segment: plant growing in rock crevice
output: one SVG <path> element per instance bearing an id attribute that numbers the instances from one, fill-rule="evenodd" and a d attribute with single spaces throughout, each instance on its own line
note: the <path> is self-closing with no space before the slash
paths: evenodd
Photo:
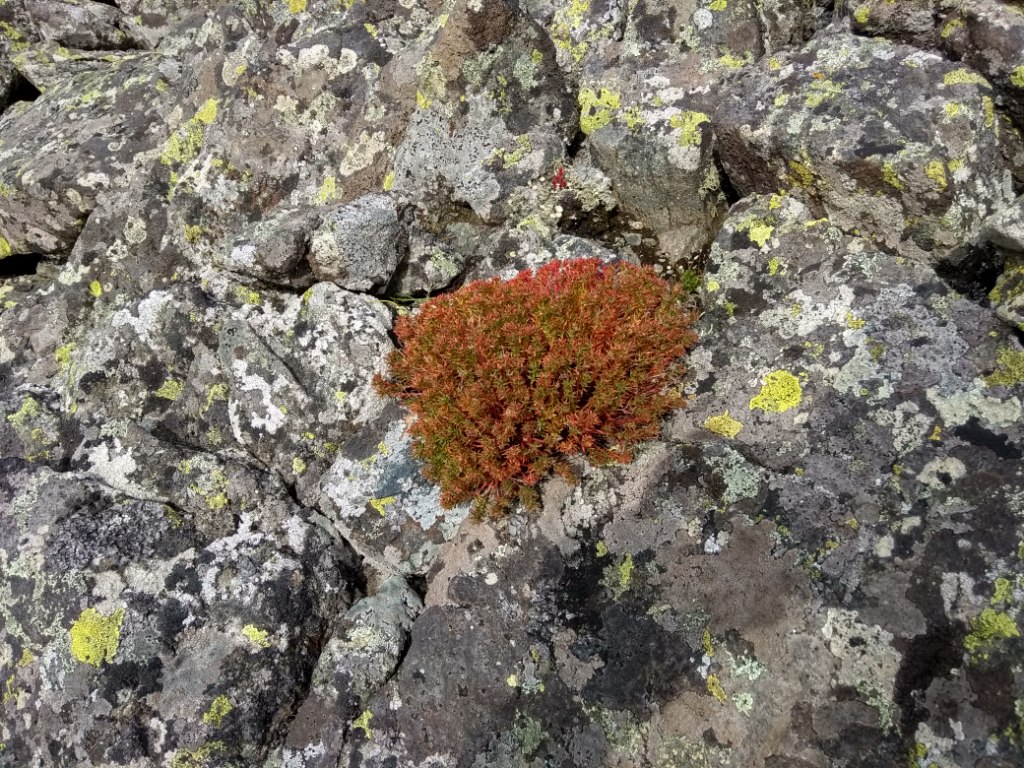
<path id="1" fill-rule="evenodd" d="M 417 419 L 410 429 L 414 439 L 414 454 L 425 463 L 424 477 L 441 485 L 441 503 L 447 507 L 472 499 L 475 513 L 500 514 L 517 500 L 532 508 L 538 504 L 537 483 L 552 471 L 572 480 L 568 458 L 581 453 L 597 464 L 630 461 L 635 443 L 658 435 L 661 416 L 685 402 L 673 386 L 683 374 L 683 355 L 697 340 L 690 328 L 695 314 L 683 307 L 684 290 L 659 278 L 653 270 L 623 263 L 605 265 L 594 258 L 548 264 L 534 272 L 524 271 L 508 282 L 495 279 L 469 284 L 458 291 L 428 300 L 414 316 L 398 318 L 395 331 L 402 347 L 389 356 L 390 378 L 374 378 L 379 393 L 399 398 Z"/>

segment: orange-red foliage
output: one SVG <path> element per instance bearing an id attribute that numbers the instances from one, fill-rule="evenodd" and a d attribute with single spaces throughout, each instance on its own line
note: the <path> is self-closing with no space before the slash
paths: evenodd
<path id="1" fill-rule="evenodd" d="M 389 356 L 390 380 L 377 376 L 374 383 L 382 394 L 399 398 L 417 418 L 411 428 L 415 455 L 425 462 L 424 477 L 441 485 L 441 503 L 447 507 L 474 498 L 476 512 L 500 513 L 517 499 L 533 507 L 537 500 L 536 485 L 550 470 L 572 478 L 566 457 L 582 452 L 596 463 L 629 462 L 634 443 L 657 436 L 663 414 L 684 404 L 681 394 L 669 388 L 683 375 L 682 357 L 697 339 L 690 328 L 695 316 L 682 307 L 683 289 L 659 278 L 653 270 L 623 263 L 604 265 L 594 258 L 552 263 L 533 272 L 525 270 L 509 281 L 494 279 L 469 284 L 458 291 L 426 301 L 416 315 L 399 318 L 395 330 L 402 347 Z"/>

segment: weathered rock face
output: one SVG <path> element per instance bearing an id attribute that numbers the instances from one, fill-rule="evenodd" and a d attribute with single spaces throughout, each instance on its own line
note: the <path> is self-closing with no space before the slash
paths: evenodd
<path id="1" fill-rule="evenodd" d="M 740 79 L 714 118 L 726 171 L 741 193 L 799 190 L 806 201 L 826 213 L 846 231 L 863 233 L 886 248 L 919 261 L 937 262 L 950 255 L 976 234 L 983 219 L 1012 198 L 1012 171 L 999 148 L 999 130 L 990 84 L 976 71 L 911 47 L 841 34 L 819 38 L 797 52 L 768 57 Z"/>
<path id="2" fill-rule="evenodd" d="M 1024 760 L 1024 303 L 1022 29 L 1019 2 L 751 0 L 0 0 L 0 758 L 0 767 L 58 768 L 623 767 L 1005 768 Z M 628 467 L 578 466 L 579 483 L 546 482 L 542 510 L 484 525 L 467 519 L 468 506 L 445 510 L 414 459 L 405 414 L 372 389 L 394 347 L 393 320 L 433 293 L 565 258 L 651 262 L 700 287 L 702 345 L 690 354 L 687 405 Z"/>

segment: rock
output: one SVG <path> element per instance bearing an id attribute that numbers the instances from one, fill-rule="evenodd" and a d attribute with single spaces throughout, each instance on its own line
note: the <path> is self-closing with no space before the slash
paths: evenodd
<path id="1" fill-rule="evenodd" d="M 334 768 L 345 743 L 356 729 L 370 730 L 369 719 L 362 714 L 369 697 L 387 681 L 403 658 L 408 645 L 410 629 L 422 608 L 422 601 L 399 577 L 393 577 L 381 585 L 378 592 L 357 602 L 335 626 L 313 672 L 310 692 L 292 723 L 279 759 L 282 764 L 299 768 Z"/>
<path id="2" fill-rule="evenodd" d="M 318 280 L 331 281 L 348 290 L 367 292 L 384 290 L 395 271 L 399 263 L 398 242 L 401 229 L 394 202 L 387 195 L 368 195 L 341 207 L 324 212 L 320 224 L 311 235 L 308 257 L 311 269 Z"/>
<path id="3" fill-rule="evenodd" d="M 708 246 L 726 204 L 715 162 L 716 142 L 705 100 L 680 97 L 677 92 L 656 99 L 650 91 L 631 94 L 625 103 L 612 84 L 581 90 L 581 101 L 584 105 L 583 127 L 595 164 L 609 179 L 620 213 L 628 218 L 634 228 L 650 232 L 657 240 L 656 252 L 660 259 L 674 266 Z"/>
<path id="4" fill-rule="evenodd" d="M 125 189 L 134 170 L 151 161 L 150 152 L 162 143 L 168 133 L 164 127 L 174 103 L 173 85 L 181 78 L 177 61 L 158 54 L 140 54 L 121 65 L 74 76 L 52 86 L 44 95 L 0 116 L 0 183 L 5 203 L 0 209 L 0 236 L 8 252 L 68 255 L 101 192 Z M 128 240 L 145 235 L 136 229 L 125 234 Z"/>
<path id="5" fill-rule="evenodd" d="M 979 73 L 926 52 L 888 42 L 839 34 L 815 39 L 798 53 L 767 58 L 738 82 L 713 119 L 726 171 L 741 193 L 794 190 L 847 231 L 864 233 L 886 248 L 922 262 L 938 263 L 975 235 L 983 219 L 1012 198 L 1011 171 L 999 150 L 996 133 L 998 129 L 989 85 Z"/>
<path id="6" fill-rule="evenodd" d="M 204 539 L 181 508 L 119 494 L 88 476 L 34 469 L 17 460 L 5 459 L 0 491 L 3 509 L 16 513 L 0 541 L 6 622 L 0 633 L 0 654 L 9 666 L 2 730 L 6 756 L 20 764 L 61 764 L 124 765 L 139 761 L 187 761 L 218 759 L 257 764 L 297 700 L 316 660 L 312 650 L 328 619 L 352 602 L 352 565 L 320 530 L 303 522 L 295 509 L 280 529 L 260 532 L 249 516 L 229 538 Z"/>
<path id="7" fill-rule="evenodd" d="M 1024 197 L 1020 197 L 1010 205 L 999 211 L 987 220 L 982 232 L 982 239 L 991 244 L 1002 258 L 1005 266 L 988 295 L 998 316 L 1013 327 L 1024 332 Z"/>
<path id="8" fill-rule="evenodd" d="M 897 37 L 922 47 L 937 48 L 945 52 L 949 58 L 962 61 L 986 77 L 993 87 L 995 101 L 1014 121 L 1024 131 L 1024 106 L 1020 103 L 1024 90 L 1024 17 L 1013 3 L 999 0 L 982 0 L 968 4 L 959 3 L 952 0 L 914 0 L 910 3 L 901 3 L 899 9 L 883 0 L 869 0 L 852 7 L 853 29 L 859 33 Z"/>
<path id="9" fill-rule="evenodd" d="M 11 0 L 0 7 L 0 21 L 5 24 L 5 31 L 15 44 L 23 40 L 37 42 L 44 41 L 75 49 L 90 50 L 114 50 L 138 47 L 137 42 L 127 31 L 127 19 L 116 5 L 88 0 Z"/>

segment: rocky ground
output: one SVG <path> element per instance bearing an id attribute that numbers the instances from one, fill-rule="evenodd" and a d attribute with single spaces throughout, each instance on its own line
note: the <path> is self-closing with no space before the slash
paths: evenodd
<path id="1" fill-rule="evenodd" d="M 557 768 L 1010 768 L 1024 761 L 1024 5 L 1017 0 L 367 0 L 0 0 L 0 767 Z M 689 403 L 628 467 L 579 467 L 581 483 L 547 482 L 542 511 L 483 525 L 442 507 L 412 460 L 402 412 L 369 385 L 393 347 L 392 320 L 426 295 L 550 260 L 590 256 L 643 261 L 699 286 L 701 345 L 690 355 Z"/>

